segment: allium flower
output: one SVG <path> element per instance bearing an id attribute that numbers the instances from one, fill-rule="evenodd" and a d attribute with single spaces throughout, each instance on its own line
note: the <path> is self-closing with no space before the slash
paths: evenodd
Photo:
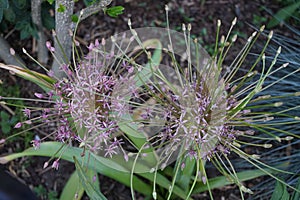
<path id="1" fill-rule="evenodd" d="M 254 43 L 263 29 L 253 33 L 237 56 L 227 67 L 224 63 L 225 57 L 238 36 L 230 37 L 230 32 L 236 23 L 235 18 L 227 36 L 218 37 L 221 21 L 218 21 L 217 41 L 214 53 L 211 58 L 196 40 L 192 40 L 190 35 L 191 27 L 183 25 L 183 34 L 169 29 L 151 28 L 132 29 L 122 34 L 116 35 L 107 40 L 98 41 L 88 46 L 89 53 L 80 61 L 74 65 L 64 64 L 60 67 L 65 73 L 65 79 L 56 79 L 52 72 L 48 72 L 55 80 L 50 91 L 45 94 L 35 93 L 37 101 L 51 104 L 50 108 L 42 108 L 34 110 L 25 109 L 24 112 L 32 123 L 41 122 L 45 124 L 56 122 L 57 128 L 51 135 L 57 140 L 65 144 L 79 143 L 78 146 L 95 154 L 114 160 L 123 165 L 126 172 L 151 172 L 164 169 L 176 161 L 177 169 L 184 170 L 188 162 L 193 161 L 196 166 L 195 181 L 200 181 L 209 186 L 209 179 L 205 170 L 205 163 L 212 162 L 222 174 L 238 185 L 241 192 L 252 193 L 238 179 L 233 165 L 228 158 L 228 154 L 235 153 L 258 168 L 266 165 L 258 160 L 259 156 L 253 153 L 248 153 L 241 147 L 245 144 L 264 148 L 272 148 L 271 141 L 291 140 L 294 134 L 284 131 L 288 136 L 274 136 L 270 130 L 279 130 L 272 127 L 282 116 L 287 123 L 298 124 L 297 117 L 288 113 L 290 109 L 279 110 L 284 102 L 265 94 L 268 88 L 282 80 L 267 81 L 274 73 L 287 67 L 288 63 L 274 68 L 280 49 L 273 55 L 274 59 L 267 66 L 263 47 L 262 52 L 249 63 L 247 69 L 242 69 L 244 62 Z M 254 134 L 259 131 L 266 134 L 263 143 L 249 142 L 249 138 L 258 139 Z M 36 149 L 44 138 L 32 142 Z M 52 168 L 58 169 L 58 159 L 53 162 Z M 272 37 L 272 31 L 267 38 L 266 47 Z M 19 122 L 14 128 L 20 128 L 23 123 Z M 33 118 L 35 112 L 39 112 L 39 116 Z M 51 51 L 51 44 L 47 42 L 47 46 Z"/>

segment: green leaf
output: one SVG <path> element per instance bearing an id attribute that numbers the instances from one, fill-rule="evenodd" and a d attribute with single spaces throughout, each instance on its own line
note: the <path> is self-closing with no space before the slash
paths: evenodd
<path id="1" fill-rule="evenodd" d="M 114 168 L 119 165 L 119 169 L 123 167 L 117 163 L 115 163 L 109 159 L 101 157 L 91 153 L 84 156 L 81 156 L 83 149 L 75 147 L 71 147 L 67 146 L 63 151 L 63 153 L 60 158 L 74 163 L 73 156 L 77 157 L 79 162 L 85 161 L 85 163 L 89 168 L 94 170 L 101 174 L 102 174 L 120 182 L 121 183 L 127 186 L 130 186 L 130 172 L 119 171 Z M 34 148 L 30 148 L 20 153 L 16 153 L 5 156 L 0 158 L 0 164 L 4 164 L 10 161 L 20 157 L 31 156 L 44 156 L 51 157 L 55 155 L 58 149 L 60 149 L 63 144 L 58 142 L 45 142 L 41 144 L 39 149 L 35 150 Z M 147 195 L 152 195 L 152 191 L 151 187 L 139 178 L 137 176 L 133 176 L 133 180 L 135 184 L 134 189 L 142 194 Z M 111 162 L 104 162 L 108 160 Z M 164 186 L 168 188 L 168 185 Z M 110 165 L 114 165 L 113 167 Z"/>
<path id="2" fill-rule="evenodd" d="M 75 199 L 76 195 L 78 200 L 79 198 L 80 200 L 84 193 L 84 189 L 81 184 L 79 178 L 77 171 L 74 171 L 68 180 L 68 181 L 64 187 L 60 197 L 60 200 L 62 200 L 68 199 L 69 200 L 73 199 L 75 200 L 76 198 Z"/>
<path id="3" fill-rule="evenodd" d="M 20 37 L 21 39 L 25 39 L 31 36 L 36 37 L 34 38 L 38 38 L 38 36 L 37 31 L 35 27 L 31 22 L 32 21 L 25 20 L 27 19 L 23 19 L 19 21 L 18 20 L 15 26 L 16 29 L 20 31 Z"/>
<path id="4" fill-rule="evenodd" d="M 120 182 L 121 183 L 127 186 L 130 186 L 130 172 L 123 171 L 125 168 L 121 165 L 109 159 L 102 157 L 96 155 L 91 153 L 90 154 L 86 153 L 83 157 L 81 156 L 83 149 L 75 147 L 66 146 L 63 150 L 63 154 L 55 155 L 58 149 L 60 149 L 63 144 L 58 142 L 45 142 L 41 144 L 39 149 L 30 148 L 20 153 L 16 153 L 5 156 L 0 158 L 0 164 L 4 164 L 10 161 L 20 157 L 29 156 L 45 156 L 50 157 L 54 156 L 56 157 L 61 156 L 61 159 L 68 160 L 66 161 L 74 162 L 73 157 L 75 156 L 80 164 L 83 162 L 86 167 Z M 137 176 L 133 175 L 134 189 L 142 194 L 147 195 L 152 195 L 152 190 L 151 185 L 147 184 Z M 157 173 L 156 184 L 168 190 L 171 183 L 166 177 L 159 173 Z M 173 191 L 173 193 L 185 200 L 186 196 L 184 191 L 175 185 Z M 138 175 L 153 182 L 154 180 L 154 173 L 141 173 Z M 122 171 L 116 170 L 116 168 L 121 170 Z"/>
<path id="5" fill-rule="evenodd" d="M 47 0 L 47 1 L 51 6 L 54 2 L 54 0 Z"/>
<path id="6" fill-rule="evenodd" d="M 9 8 L 8 0 L 0 0 L 0 23 L 2 21 L 3 17 L 4 10 Z"/>
<path id="7" fill-rule="evenodd" d="M 268 28 L 271 28 L 277 25 L 288 18 L 292 16 L 295 11 L 300 7 L 300 1 L 298 1 L 291 5 L 285 7 L 279 10 L 273 17 L 267 25 Z"/>
<path id="8" fill-rule="evenodd" d="M 48 76 L 37 72 L 22 68 L 17 66 L 11 65 L 6 65 L 2 63 L 0 63 L 0 68 L 8 70 L 18 75 L 23 78 L 32 82 L 38 85 L 47 92 L 53 89 L 53 85 L 55 82 L 55 80 Z"/>
<path id="9" fill-rule="evenodd" d="M 59 12 L 63 12 L 67 9 L 66 8 L 64 5 L 60 4 L 59 3 L 59 8 L 57 8 L 57 11 Z"/>
<path id="10" fill-rule="evenodd" d="M 187 158 L 185 162 L 185 168 L 184 166 L 183 170 L 179 171 L 178 175 L 177 176 L 178 181 L 177 179 L 176 183 L 186 192 L 186 195 L 189 190 L 190 182 L 192 177 L 195 172 L 194 170 L 195 166 L 195 159 L 190 160 L 192 159 Z M 178 162 L 177 165 L 181 165 L 182 164 Z"/>
<path id="11" fill-rule="evenodd" d="M 0 9 L 0 23 L 2 21 L 3 17 L 3 9 Z"/>
<path id="12" fill-rule="evenodd" d="M 8 22 L 13 23 L 16 21 L 16 15 L 12 8 L 11 8 L 4 10 L 4 17 Z"/>
<path id="13" fill-rule="evenodd" d="M 123 14 L 123 12 L 125 8 L 122 6 L 116 6 L 108 8 L 105 10 L 105 14 L 106 13 L 111 17 L 116 17 L 121 14 Z"/>
<path id="14" fill-rule="evenodd" d="M 77 173 L 78 173 L 79 179 L 83 187 L 87 193 L 89 197 L 93 200 L 106 200 L 106 197 L 101 193 L 99 188 L 96 188 L 94 184 L 93 184 L 91 179 L 87 176 L 86 171 L 84 171 L 82 167 L 74 155 L 74 161 Z"/>
<path id="15" fill-rule="evenodd" d="M 27 5 L 27 0 L 14 0 L 12 1 L 17 8 L 21 10 L 25 9 L 25 8 Z"/>
<path id="16" fill-rule="evenodd" d="M 135 86 L 138 87 L 145 85 L 154 74 L 155 70 L 155 66 L 156 67 L 160 64 L 162 57 L 162 45 L 160 41 L 156 39 L 150 39 L 143 42 L 143 48 L 151 47 L 156 49 L 155 50 L 149 62 L 144 66 L 143 66 L 142 70 L 138 72 L 134 78 L 135 82 Z"/>
<path id="17" fill-rule="evenodd" d="M 51 16 L 51 13 L 48 11 L 54 8 L 55 7 L 47 3 L 43 3 L 42 6 L 41 12 L 42 18 L 42 22 L 43 26 L 50 30 L 55 29 L 55 21 L 54 16 Z"/>
<path id="18" fill-rule="evenodd" d="M 72 22 L 77 23 L 79 21 L 79 17 L 75 14 L 74 13 L 71 17 Z"/>
<path id="19" fill-rule="evenodd" d="M 290 198 L 290 197 L 289 193 L 288 193 L 285 185 L 278 181 L 277 180 L 276 185 L 274 191 L 272 195 L 271 200 L 289 200 Z"/>
<path id="20" fill-rule="evenodd" d="M 294 191 L 292 195 L 291 200 L 299 200 L 300 198 L 300 192 L 299 193 L 300 190 L 300 178 L 298 178 L 298 183 L 297 181 L 296 189 L 299 190 L 299 191 Z"/>
<path id="21" fill-rule="evenodd" d="M 1 129 L 4 134 L 8 134 L 11 130 L 11 124 L 9 123 L 10 119 L 10 115 L 4 111 L 1 111 L 0 115 L 1 119 Z"/>

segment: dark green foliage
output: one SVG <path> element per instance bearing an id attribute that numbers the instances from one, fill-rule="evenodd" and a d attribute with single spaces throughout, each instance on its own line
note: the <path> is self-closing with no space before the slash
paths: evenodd
<path id="1" fill-rule="evenodd" d="M 49 193 L 46 189 L 46 188 L 41 185 L 39 185 L 33 189 L 34 191 L 37 195 L 39 197 L 42 199 L 54 200 L 58 200 L 57 196 L 58 198 L 58 196 L 57 192 L 53 191 L 49 191 Z"/>
<path id="2" fill-rule="evenodd" d="M 277 180 L 276 185 L 274 191 L 272 195 L 271 200 L 299 200 L 300 196 L 300 178 L 299 178 L 297 183 L 296 188 L 298 191 L 295 191 L 290 195 L 288 191 L 287 190 L 286 186 L 282 183 L 278 181 Z"/>
<path id="3" fill-rule="evenodd" d="M 16 114 L 15 115 L 11 115 L 7 110 L 3 109 L 1 109 L 0 116 L 0 128 L 2 133 L 7 136 L 11 134 L 14 130 L 13 128 L 17 122 L 25 118 L 24 117 L 24 116 L 21 109 L 17 107 L 12 111 Z M 18 86 L 9 86 L 1 85 L 0 90 L 0 96 L 13 96 L 17 97 L 20 96 L 20 91 Z M 7 103 L 10 104 L 14 104 L 24 106 L 23 101 L 17 100 L 7 100 Z"/>
<path id="4" fill-rule="evenodd" d="M 24 101 L 20 100 L 5 100 L 6 104 L 7 107 L 11 109 L 14 113 L 14 115 L 7 110 L 0 106 L 1 111 L 0 114 L 0 135 L 5 138 L 17 133 L 28 128 L 28 124 L 24 124 L 20 129 L 15 129 L 14 126 L 15 126 L 17 122 L 23 121 L 25 120 L 25 116 L 23 112 L 24 105 Z M 3 84 L 4 85 L 0 85 L 0 96 L 11 97 L 20 97 L 20 87 L 17 85 L 10 86 Z M 22 140 L 25 146 L 26 147 L 28 147 L 32 145 L 30 143 L 33 138 L 32 132 L 28 131 L 22 136 Z M 15 139 L 20 139 L 20 137 L 14 137 L 16 138 L 9 140 L 12 141 Z M 17 107 L 11 106 L 9 105 L 18 105 Z"/>
<path id="5" fill-rule="evenodd" d="M 0 23 L 2 21 L 3 17 L 4 10 L 8 8 L 8 0 L 0 0 Z"/>
<path id="6" fill-rule="evenodd" d="M 4 0 L 0 0 L 0 32 L 4 32 L 8 31 L 12 28 L 14 28 L 20 32 L 20 39 L 24 39 L 28 38 L 32 36 L 38 38 L 36 25 L 32 23 L 31 14 L 31 0 L 9 0 L 11 1 Z M 45 27 L 49 29 L 54 29 L 54 18 L 50 15 L 49 10 L 52 9 L 54 5 L 50 5 L 47 1 L 42 4 L 42 21 Z"/>
<path id="7" fill-rule="evenodd" d="M 51 30 L 55 28 L 55 20 L 53 16 L 52 17 L 49 11 L 54 8 L 53 7 L 53 6 L 46 2 L 45 1 L 42 5 L 41 16 L 42 14 L 42 20 L 43 26 L 49 30 Z"/>
<path id="8" fill-rule="evenodd" d="M 9 116 L 11 115 L 4 111 L 1 111 L 0 114 L 1 121 L 0 122 L 1 131 L 2 131 L 4 135 L 8 135 L 11 131 L 14 125 L 18 122 L 18 118 L 15 116 Z"/>

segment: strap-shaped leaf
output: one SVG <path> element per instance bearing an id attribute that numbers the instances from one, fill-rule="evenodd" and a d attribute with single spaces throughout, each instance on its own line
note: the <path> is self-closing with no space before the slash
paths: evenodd
<path id="1" fill-rule="evenodd" d="M 40 86 L 46 92 L 53 89 L 53 85 L 55 82 L 55 80 L 48 76 L 34 71 L 16 66 L 12 65 L 6 65 L 2 63 L 0 63 L 0 68 L 5 69 L 11 72 L 16 74 L 21 77 L 34 83 Z"/>
<path id="2" fill-rule="evenodd" d="M 75 147 L 71 147 L 67 146 L 63 151 L 64 151 L 60 158 L 74 163 L 73 156 L 77 156 L 78 162 L 82 162 L 84 161 L 88 168 L 95 170 L 99 173 L 118 181 L 126 186 L 130 186 L 130 173 L 123 172 L 125 168 L 120 165 L 121 164 L 116 163 L 111 160 L 108 162 L 109 159 L 105 158 L 92 154 L 85 153 L 87 154 L 81 158 L 81 156 L 83 149 Z M 58 142 L 45 142 L 40 145 L 40 149 L 36 150 L 32 147 L 22 152 L 8 155 L 0 158 L 0 164 L 4 164 L 8 162 L 17 158 L 28 156 L 45 156 L 50 157 L 54 156 L 57 152 L 57 150 L 61 148 L 62 144 Z M 151 186 L 140 179 L 136 176 L 133 177 L 134 185 L 134 190 L 142 194 L 147 195 L 152 195 L 152 191 Z M 123 171 L 115 170 L 123 168 Z"/>
<path id="3" fill-rule="evenodd" d="M 76 171 L 74 171 L 68 180 L 65 186 L 64 187 L 62 192 L 60 196 L 60 200 L 64 200 L 68 199 L 70 200 L 81 199 L 82 195 L 83 197 L 84 189 L 80 183 L 79 177 Z"/>
<path id="4" fill-rule="evenodd" d="M 291 200 L 299 200 L 300 198 L 300 192 L 299 192 L 300 190 L 300 178 L 298 178 L 298 183 L 297 181 L 296 189 L 298 189 L 299 191 L 294 191 L 292 195 Z"/>
<path id="5" fill-rule="evenodd" d="M 74 161 L 77 173 L 78 173 L 79 178 L 80 182 L 88 195 L 92 200 L 106 200 L 106 197 L 101 193 L 100 188 L 95 187 L 95 186 L 92 182 L 91 178 L 89 177 L 88 176 L 86 170 L 85 172 L 83 168 L 81 165 L 78 161 L 74 155 Z"/>
<path id="6" fill-rule="evenodd" d="M 290 196 L 285 185 L 278 181 L 277 180 L 276 185 L 274 191 L 272 195 L 271 200 L 289 200 L 290 198 Z"/>

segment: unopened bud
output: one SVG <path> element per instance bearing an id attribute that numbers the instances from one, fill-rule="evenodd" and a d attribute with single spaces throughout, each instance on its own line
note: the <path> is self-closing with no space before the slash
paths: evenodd
<path id="1" fill-rule="evenodd" d="M 260 159 L 260 155 L 254 154 L 250 156 L 254 159 Z"/>
<path id="2" fill-rule="evenodd" d="M 294 96 L 300 96 L 300 92 L 296 92 L 295 91 Z"/>
<path id="3" fill-rule="evenodd" d="M 21 127 L 23 125 L 21 124 L 23 123 L 19 122 L 14 126 L 15 129 L 16 127 L 16 129 Z"/>
<path id="4" fill-rule="evenodd" d="M 225 37 L 226 36 L 222 35 L 220 41 L 220 42 L 222 45 L 225 41 Z"/>
<path id="5" fill-rule="evenodd" d="M 277 54 L 280 54 L 281 52 L 281 46 L 279 46 L 277 52 Z"/>
<path id="6" fill-rule="evenodd" d="M 270 40 L 273 36 L 273 31 L 270 31 L 269 35 L 268 36 L 268 37 Z"/>
<path id="7" fill-rule="evenodd" d="M 165 5 L 165 11 L 169 11 L 169 9 L 168 5 Z"/>
<path id="8" fill-rule="evenodd" d="M 265 122 L 270 121 L 274 119 L 274 117 L 266 117 L 263 121 Z"/>
<path id="9" fill-rule="evenodd" d="M 111 36 L 111 40 L 114 44 L 116 41 L 116 40 L 114 36 Z"/>
<path id="10" fill-rule="evenodd" d="M 128 26 L 131 27 L 132 23 L 131 24 L 131 19 L 129 17 L 128 22 Z"/>
<path id="11" fill-rule="evenodd" d="M 40 99 L 44 97 L 43 94 L 39 93 L 34 93 L 34 94 L 37 98 L 41 98 Z"/>
<path id="12" fill-rule="evenodd" d="M 285 63 L 281 66 L 284 68 L 288 66 L 289 64 L 290 63 Z"/>
<path id="13" fill-rule="evenodd" d="M 253 32 L 251 36 L 254 38 L 257 34 L 257 31 Z"/>
<path id="14" fill-rule="evenodd" d="M 275 105 L 273 106 L 278 107 L 283 105 L 283 102 L 277 102 L 273 104 Z"/>
<path id="15" fill-rule="evenodd" d="M 43 169 L 47 168 L 49 164 L 48 162 L 45 162 L 43 166 Z"/>
<path id="16" fill-rule="evenodd" d="M 237 34 L 235 34 L 232 39 L 232 42 L 235 42 L 237 39 Z"/>
<path id="17" fill-rule="evenodd" d="M 190 32 L 192 28 L 191 24 L 189 22 L 188 27 L 188 31 Z"/>
<path id="18" fill-rule="evenodd" d="M 157 193 L 155 191 L 152 193 L 153 199 L 157 199 Z"/>
<path id="19" fill-rule="evenodd" d="M 185 24 L 182 24 L 182 30 L 185 31 L 186 31 L 186 27 Z"/>
<path id="20" fill-rule="evenodd" d="M 272 144 L 264 144 L 263 147 L 266 148 L 271 148 L 272 146 Z"/>
<path id="21" fill-rule="evenodd" d="M 234 26 L 236 24 L 237 20 L 236 16 L 232 22 L 232 26 Z"/>
<path id="22" fill-rule="evenodd" d="M 284 138 L 286 141 L 289 141 L 294 139 L 294 137 L 290 136 L 288 136 Z"/>
<path id="23" fill-rule="evenodd" d="M 219 18 L 217 21 L 217 26 L 220 27 L 221 25 L 221 20 Z"/>
<path id="24" fill-rule="evenodd" d="M 14 56 L 15 54 L 15 50 L 12 48 L 10 48 L 10 54 Z"/>

